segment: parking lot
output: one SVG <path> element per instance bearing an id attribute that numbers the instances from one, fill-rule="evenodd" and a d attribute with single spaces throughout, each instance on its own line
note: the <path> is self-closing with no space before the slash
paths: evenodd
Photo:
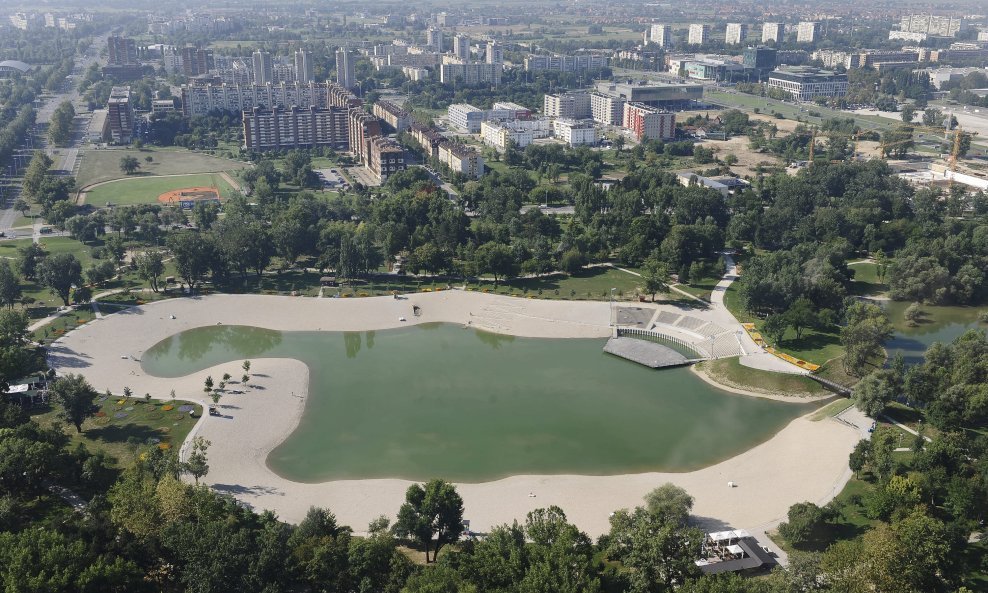
<path id="1" fill-rule="evenodd" d="M 318 176 L 323 185 L 323 189 L 331 191 L 350 190 L 350 183 L 342 176 L 340 169 L 334 168 L 327 168 L 325 169 L 319 169 L 315 170 L 316 175 Z"/>

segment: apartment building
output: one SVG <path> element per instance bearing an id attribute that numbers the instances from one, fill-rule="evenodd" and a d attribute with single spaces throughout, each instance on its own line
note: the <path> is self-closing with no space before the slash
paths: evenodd
<path id="1" fill-rule="evenodd" d="M 338 101 L 331 102 L 331 86 L 324 83 L 294 83 L 258 85 L 219 85 L 207 84 L 203 85 L 187 84 L 182 87 L 183 116 L 189 117 L 205 115 L 212 111 L 231 111 L 240 112 L 259 107 L 289 107 L 294 106 L 305 108 L 312 106 L 323 108 L 331 106 L 348 107 L 353 105 L 342 104 Z"/>
<path id="2" fill-rule="evenodd" d="M 313 59 L 311 53 L 299 48 L 294 54 L 294 62 L 295 80 L 299 82 L 306 83 L 315 81 Z"/>
<path id="3" fill-rule="evenodd" d="M 900 22 L 899 29 L 904 32 L 921 33 L 932 36 L 953 37 L 957 35 L 962 29 L 963 25 L 963 19 L 949 16 L 939 16 L 931 14 L 912 14 L 902 16 Z"/>
<path id="4" fill-rule="evenodd" d="M 781 43 L 785 38 L 785 27 L 783 23 L 773 22 L 767 22 L 763 24 L 762 31 L 762 43 L 772 42 Z"/>
<path id="5" fill-rule="evenodd" d="M 384 183 L 391 176 L 398 172 L 407 169 L 405 150 L 397 142 L 383 136 L 374 136 L 369 139 L 367 143 L 368 158 L 367 166 L 380 182 Z"/>
<path id="6" fill-rule="evenodd" d="M 252 53 L 252 63 L 253 79 L 256 84 L 262 85 L 275 82 L 274 77 L 272 59 L 270 53 L 258 50 Z"/>
<path id="7" fill-rule="evenodd" d="M 469 104 L 464 103 L 450 105 L 447 111 L 450 124 L 459 129 L 471 133 L 479 133 L 481 130 L 481 123 L 487 119 L 487 112 Z"/>
<path id="8" fill-rule="evenodd" d="M 813 43 L 817 41 L 819 33 L 819 22 L 809 21 L 803 21 L 798 24 L 796 43 Z"/>
<path id="9" fill-rule="evenodd" d="M 439 146 L 448 140 L 438 131 L 413 121 L 410 127 L 412 139 L 422 147 L 431 158 L 439 158 Z"/>
<path id="10" fill-rule="evenodd" d="M 354 66 L 355 56 L 346 48 L 340 48 L 336 53 L 337 83 L 345 89 L 353 89 L 356 85 L 356 80 L 354 70 Z"/>
<path id="11" fill-rule="evenodd" d="M 509 145 L 513 143 L 516 148 L 524 148 L 533 142 L 535 138 L 535 131 L 529 128 L 515 125 L 511 122 L 493 122 L 483 121 L 481 127 L 481 133 L 484 143 L 495 148 L 500 151 L 505 151 Z"/>
<path id="12" fill-rule="evenodd" d="M 631 131 L 637 140 L 669 140 L 675 138 L 675 114 L 664 110 L 637 103 L 629 103 L 624 106 L 623 127 Z"/>
<path id="13" fill-rule="evenodd" d="M 368 143 L 372 138 L 382 136 L 383 134 L 380 120 L 374 116 L 358 108 L 348 110 L 348 131 L 350 152 L 365 166 L 369 164 L 369 150 Z"/>
<path id="14" fill-rule="evenodd" d="M 485 60 L 486 64 L 498 65 L 500 66 L 503 62 L 503 51 L 500 45 L 493 41 L 489 41 L 486 47 Z"/>
<path id="15" fill-rule="evenodd" d="M 768 79 L 768 87 L 781 89 L 787 91 L 797 101 L 810 101 L 817 97 L 841 97 L 847 95 L 848 85 L 847 74 L 837 74 L 833 71 L 819 70 L 815 68 L 803 67 L 772 71 Z"/>
<path id="16" fill-rule="evenodd" d="M 286 108 L 276 106 L 272 108 L 255 107 L 243 112 L 244 147 L 248 150 L 263 151 L 321 147 L 327 147 L 337 150 L 346 150 L 349 146 L 347 111 L 339 108 L 321 108 L 314 106 L 303 108 L 293 106 Z"/>
<path id="17" fill-rule="evenodd" d="M 331 106 L 347 108 L 347 109 L 359 107 L 363 105 L 363 100 L 357 97 L 348 88 L 336 83 L 326 83 L 327 99 L 327 103 Z"/>
<path id="18" fill-rule="evenodd" d="M 426 41 L 426 45 L 437 53 L 442 53 L 445 51 L 444 42 L 444 37 L 442 31 L 438 29 L 432 28 L 427 30 Z"/>
<path id="19" fill-rule="evenodd" d="M 545 94 L 544 99 L 543 115 L 549 117 L 571 119 L 586 119 L 592 117 L 591 98 L 589 94 L 582 92 L 570 92 L 572 93 L 552 94 Z"/>
<path id="20" fill-rule="evenodd" d="M 372 109 L 373 114 L 386 124 L 392 130 L 397 133 L 401 133 L 408 129 L 412 121 L 411 115 L 408 111 L 389 101 L 384 100 L 376 102 Z"/>
<path id="21" fill-rule="evenodd" d="M 535 71 L 546 70 L 568 72 L 573 72 L 606 68 L 610 62 L 608 57 L 594 54 L 580 55 L 538 55 L 530 54 L 524 58 L 524 66 L 526 71 Z"/>
<path id="22" fill-rule="evenodd" d="M 690 24 L 688 32 L 688 44 L 693 45 L 701 45 L 709 42 L 710 25 L 704 24 Z"/>
<path id="23" fill-rule="evenodd" d="M 469 85 L 487 83 L 497 85 L 501 83 L 502 66 L 498 64 L 478 63 L 444 63 L 439 66 L 440 72 L 440 81 L 444 84 L 453 84 L 459 82 Z"/>
<path id="24" fill-rule="evenodd" d="M 557 139 L 561 140 L 570 146 L 589 145 L 596 145 L 599 139 L 598 132 L 595 123 L 591 120 L 578 120 L 558 118 L 553 121 L 553 134 Z"/>
<path id="25" fill-rule="evenodd" d="M 111 66 L 122 66 L 139 64 L 136 43 L 134 39 L 117 36 L 110 36 L 107 40 L 108 59 L 107 64 Z"/>
<path id="26" fill-rule="evenodd" d="M 748 25 L 743 23 L 728 23 L 726 27 L 725 36 L 725 43 L 729 45 L 738 45 L 742 44 L 747 40 L 748 32 Z"/>
<path id="27" fill-rule="evenodd" d="M 191 46 L 182 47 L 181 53 L 182 69 L 184 75 L 188 77 L 200 76 L 208 73 L 215 68 L 214 55 L 212 50 Z"/>
<path id="28" fill-rule="evenodd" d="M 438 159 L 455 173 L 461 174 L 474 179 L 482 177 L 485 171 L 484 159 L 477 150 L 460 143 L 444 142 L 438 146 Z"/>
<path id="29" fill-rule="evenodd" d="M 657 45 L 662 48 L 666 48 L 671 47 L 673 42 L 672 29 L 670 25 L 664 24 L 652 24 L 650 28 L 650 36 L 649 34 L 650 43 Z"/>
<path id="30" fill-rule="evenodd" d="M 135 120 L 133 105 L 131 101 L 131 90 L 129 86 L 122 86 L 118 87 L 112 87 L 107 105 L 107 123 L 111 140 L 117 143 L 129 143 L 133 133 Z"/>
<path id="31" fill-rule="evenodd" d="M 458 58 L 464 62 L 469 62 L 471 59 L 471 43 L 470 39 L 467 35 L 459 34 L 453 37 L 453 54 Z"/>
<path id="32" fill-rule="evenodd" d="M 526 120 L 532 118 L 532 113 L 530 109 L 513 102 L 494 102 L 488 115 L 488 119 L 515 120 Z"/>

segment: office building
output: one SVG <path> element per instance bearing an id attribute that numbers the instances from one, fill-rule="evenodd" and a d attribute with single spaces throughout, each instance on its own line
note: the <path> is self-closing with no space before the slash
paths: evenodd
<path id="1" fill-rule="evenodd" d="M 444 40 L 442 31 L 438 29 L 432 28 L 427 30 L 426 45 L 437 53 L 444 53 L 445 49 L 444 44 Z"/>
<path id="2" fill-rule="evenodd" d="M 411 114 L 406 110 L 391 102 L 384 100 L 380 100 L 373 105 L 372 113 L 388 126 L 390 130 L 399 133 L 403 132 L 409 128 L 412 120 Z"/>
<path id="3" fill-rule="evenodd" d="M 598 132 L 594 121 L 590 120 L 578 120 L 560 118 L 553 120 L 553 134 L 557 139 L 561 140 L 570 146 L 589 145 L 596 145 L 598 138 Z"/>
<path id="4" fill-rule="evenodd" d="M 673 39 L 671 26 L 666 24 L 652 24 L 650 28 L 650 43 L 657 45 L 662 48 L 667 48 L 672 46 Z"/>
<path id="5" fill-rule="evenodd" d="M 555 71 L 572 72 L 601 69 L 608 67 L 609 57 L 594 54 L 580 55 L 538 55 L 530 54 L 524 58 L 525 70 L 530 71 L 550 70 Z"/>
<path id="6" fill-rule="evenodd" d="M 754 69 L 763 72 L 774 70 L 776 66 L 776 49 L 763 46 L 757 46 L 755 47 L 749 47 L 744 49 L 742 55 L 742 63 L 745 69 Z"/>
<path id="7" fill-rule="evenodd" d="M 530 109 L 512 102 L 494 102 L 489 113 L 488 119 L 515 120 L 528 120 L 532 118 L 532 113 Z"/>
<path id="8" fill-rule="evenodd" d="M 729 45 L 740 45 L 746 41 L 748 34 L 748 25 L 743 23 L 728 23 L 726 27 L 725 38 L 725 43 Z"/>
<path id="9" fill-rule="evenodd" d="M 182 47 L 181 56 L 182 70 L 184 75 L 188 77 L 194 77 L 203 75 L 208 73 L 215 68 L 213 51 L 207 49 L 191 46 Z"/>
<path id="10" fill-rule="evenodd" d="M 294 53 L 294 62 L 295 80 L 299 82 L 306 83 L 315 81 L 312 55 L 304 50 L 300 49 Z"/>
<path id="11" fill-rule="evenodd" d="M 355 56 L 346 48 L 342 48 L 336 52 L 337 83 L 345 89 L 353 89 L 356 85 L 356 81 L 354 69 L 354 64 Z"/>
<path id="12" fill-rule="evenodd" d="M 597 86 L 597 91 L 605 95 L 621 98 L 630 103 L 640 103 L 650 106 L 669 109 L 690 107 L 693 103 L 702 99 L 703 85 L 698 83 L 682 84 L 658 83 L 647 83 L 643 84 L 600 82 Z"/>
<path id="13" fill-rule="evenodd" d="M 112 87 L 107 106 L 107 120 L 110 137 L 113 142 L 120 143 L 130 143 L 134 128 L 134 112 L 133 105 L 130 100 L 131 90 L 129 86 Z"/>
<path id="14" fill-rule="evenodd" d="M 543 115 L 547 117 L 570 119 L 576 120 L 585 119 L 592 117 L 591 100 L 589 93 L 577 92 L 572 93 L 554 94 L 546 94 L 544 97 Z"/>
<path id="15" fill-rule="evenodd" d="M 471 133 L 480 133 L 481 123 L 487 119 L 487 112 L 469 104 L 464 103 L 462 104 L 453 104 L 448 107 L 448 118 L 451 125 L 461 130 Z"/>
<path id="16" fill-rule="evenodd" d="M 274 79 L 272 59 L 270 53 L 258 50 L 252 53 L 252 63 L 253 79 L 256 84 L 262 85 L 275 82 Z"/>
<path id="17" fill-rule="evenodd" d="M 382 184 L 391 176 L 398 172 L 407 169 L 405 152 L 401 145 L 394 141 L 383 136 L 373 136 L 368 141 L 368 159 L 366 165 Z"/>
<path id="18" fill-rule="evenodd" d="M 902 16 L 899 27 L 903 32 L 922 33 L 932 36 L 953 37 L 957 35 L 962 29 L 963 23 L 963 19 L 955 17 L 945 16 L 938 16 L 930 14 L 914 14 Z"/>
<path id="19" fill-rule="evenodd" d="M 110 36 L 107 40 L 108 59 L 107 64 L 113 66 L 117 66 L 134 65 L 139 63 L 138 59 L 136 43 L 134 39 L 117 36 Z"/>
<path id="20" fill-rule="evenodd" d="M 595 92 L 589 94 L 592 118 L 596 121 L 608 125 L 621 125 L 622 122 L 625 99 L 607 94 Z"/>
<path id="21" fill-rule="evenodd" d="M 837 74 L 832 71 L 821 70 L 807 67 L 800 67 L 773 71 L 769 76 L 767 84 L 769 88 L 778 88 L 788 92 L 797 101 L 810 101 L 818 97 L 841 97 L 847 95 L 848 85 L 848 79 L 846 74 Z"/>
<path id="22" fill-rule="evenodd" d="M 500 66 L 503 62 L 503 51 L 500 45 L 493 41 L 489 41 L 486 47 L 486 51 L 485 62 L 488 64 L 496 65 Z"/>
<path id="23" fill-rule="evenodd" d="M 440 81 L 444 84 L 453 84 L 458 83 L 470 85 L 486 83 L 496 85 L 501 83 L 502 68 L 500 64 L 478 63 L 463 64 L 459 63 L 445 63 L 439 66 L 440 74 Z"/>
<path id="24" fill-rule="evenodd" d="M 258 107 L 243 112 L 244 147 L 248 150 L 260 151 L 281 150 L 303 148 L 328 147 L 337 150 L 346 150 L 349 146 L 347 112 L 339 108 L 321 108 L 313 106 L 306 108 L 293 106 L 288 108 L 274 107 L 269 109 Z"/>
<path id="25" fill-rule="evenodd" d="M 473 179 L 478 179 L 483 176 L 485 170 L 484 159 L 477 150 L 460 143 L 444 142 L 438 146 L 438 159 L 452 171 L 456 174 L 460 174 Z"/>
<path id="26" fill-rule="evenodd" d="M 688 44 L 693 45 L 701 45 L 709 41 L 710 26 L 706 24 L 690 24 L 688 32 Z"/>
<path id="27" fill-rule="evenodd" d="M 471 59 L 471 50 L 470 39 L 467 35 L 459 34 L 453 38 L 453 52 L 455 56 L 464 62 L 469 62 Z"/>
<path id="28" fill-rule="evenodd" d="M 798 24 L 797 31 L 797 43 L 813 43 L 817 41 L 819 32 L 819 23 L 811 21 L 803 21 Z"/>
<path id="29" fill-rule="evenodd" d="M 767 22 L 763 24 L 762 31 L 762 43 L 766 43 L 770 42 L 781 43 L 785 38 L 785 27 L 783 23 L 773 22 Z"/>
<path id="30" fill-rule="evenodd" d="M 631 131 L 637 140 L 669 140 L 675 138 L 675 114 L 652 107 L 636 103 L 629 103 L 624 105 L 623 122 L 623 127 Z"/>

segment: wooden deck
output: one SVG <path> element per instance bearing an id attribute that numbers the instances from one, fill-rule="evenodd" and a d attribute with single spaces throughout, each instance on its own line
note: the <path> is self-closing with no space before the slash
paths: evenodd
<path id="1" fill-rule="evenodd" d="M 633 338 L 614 337 L 608 340 L 603 350 L 608 353 L 649 367 L 654 369 L 687 365 L 695 361 L 664 345 L 649 341 Z"/>

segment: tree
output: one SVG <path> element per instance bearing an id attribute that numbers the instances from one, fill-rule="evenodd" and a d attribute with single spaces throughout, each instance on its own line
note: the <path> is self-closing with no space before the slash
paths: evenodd
<path id="1" fill-rule="evenodd" d="M 651 295 L 652 300 L 654 303 L 656 293 L 661 292 L 665 293 L 669 291 L 669 287 L 670 277 L 666 265 L 655 256 L 650 256 L 644 263 L 641 272 L 642 283 L 641 286 L 644 292 Z"/>
<path id="2" fill-rule="evenodd" d="M 81 426 L 86 419 L 94 414 L 96 409 L 94 402 L 98 394 L 89 384 L 82 375 L 69 374 L 55 380 L 49 388 L 49 393 L 52 399 L 61 406 L 60 416 L 75 427 L 78 433 L 81 433 Z"/>
<path id="3" fill-rule="evenodd" d="M 212 376 L 207 376 L 204 382 L 204 387 L 203 391 L 208 394 L 212 393 L 213 391 L 214 382 Z"/>
<path id="4" fill-rule="evenodd" d="M 910 124 L 914 117 L 917 110 L 914 106 L 910 104 L 906 104 L 901 107 L 900 111 L 901 121 L 906 124 Z"/>
<path id="5" fill-rule="evenodd" d="M 215 258 L 215 253 L 211 242 L 203 240 L 203 236 L 194 232 L 183 232 L 175 234 L 169 234 L 167 241 L 167 245 L 174 255 L 176 264 L 179 274 L 188 286 L 191 293 L 196 287 L 204 278 Z"/>
<path id="6" fill-rule="evenodd" d="M 606 551 L 609 559 L 621 561 L 630 570 L 627 575 L 629 585 L 628 590 L 633 593 L 654 593 L 673 590 L 676 583 L 681 583 L 691 577 L 699 576 L 700 572 L 694 562 L 694 555 L 702 543 L 704 535 L 700 529 L 668 521 L 667 517 L 652 513 L 642 507 L 638 507 L 633 511 L 619 510 L 610 517 L 611 528 Z"/>
<path id="7" fill-rule="evenodd" d="M 881 148 L 883 157 L 893 156 L 900 158 L 906 155 L 915 145 L 913 138 L 913 128 L 909 126 L 903 125 L 895 128 L 884 131 L 881 137 L 882 143 Z"/>
<path id="8" fill-rule="evenodd" d="M 463 501 L 452 484 L 440 479 L 434 479 L 424 485 L 412 484 L 406 492 L 406 501 L 399 510 L 393 532 L 402 537 L 412 537 L 417 540 L 424 546 L 427 563 L 436 559 L 441 548 L 446 544 L 456 542 L 463 531 Z M 431 560 L 429 554 L 433 543 L 435 539 L 434 553 Z"/>
<path id="9" fill-rule="evenodd" d="M 159 281 L 165 269 L 163 256 L 160 251 L 151 249 L 142 252 L 134 256 L 134 262 L 138 274 L 141 279 L 148 282 L 153 292 L 159 292 Z"/>
<path id="10" fill-rule="evenodd" d="M 798 546 L 820 538 L 822 534 L 821 532 L 825 524 L 831 519 L 833 514 L 829 508 L 822 508 L 811 502 L 803 502 L 792 505 L 788 511 L 786 522 L 780 523 L 778 528 L 781 535 L 792 545 Z"/>
<path id="11" fill-rule="evenodd" d="M 208 473 L 209 469 L 206 452 L 211 442 L 200 436 L 196 436 L 192 442 L 192 448 L 185 463 L 182 466 L 182 471 L 193 476 L 196 484 L 198 485 L 199 479 L 203 477 Z"/>
<path id="12" fill-rule="evenodd" d="M 784 315 L 787 325 L 793 328 L 795 332 L 797 341 L 801 339 L 802 333 L 806 328 L 814 328 L 819 326 L 819 317 L 812 302 L 807 297 L 799 297 L 789 308 Z"/>
<path id="13" fill-rule="evenodd" d="M 515 275 L 518 268 L 518 264 L 509 245 L 495 242 L 487 242 L 477 248 L 474 253 L 474 258 L 478 273 L 490 273 L 494 275 L 496 287 L 500 279 Z"/>
<path id="14" fill-rule="evenodd" d="M 848 307 L 845 312 L 846 325 L 841 329 L 841 342 L 845 351 L 843 362 L 845 370 L 850 374 L 861 376 L 870 360 L 880 356 L 883 352 L 883 344 L 893 335 L 893 328 L 885 311 L 877 305 L 861 302 L 855 302 Z"/>
<path id="15" fill-rule="evenodd" d="M 140 164 L 137 158 L 132 156 L 125 156 L 120 159 L 119 166 L 122 172 L 128 175 L 134 174 L 140 168 Z"/>
<path id="16" fill-rule="evenodd" d="M 18 270 L 25 279 L 29 280 L 33 280 L 37 279 L 37 271 L 40 264 L 48 254 L 38 243 L 32 243 L 24 247 L 19 248 L 18 252 L 20 256 L 18 263 Z"/>
<path id="17" fill-rule="evenodd" d="M 27 201 L 22 198 L 18 197 L 15 201 L 13 206 L 14 210 L 20 212 L 22 216 L 26 217 L 28 212 L 30 211 L 30 205 Z"/>
<path id="18" fill-rule="evenodd" d="M 0 262 L 0 304 L 10 309 L 21 299 L 22 293 L 20 284 L 20 280 L 8 261 L 4 260 Z"/>
<path id="19" fill-rule="evenodd" d="M 62 299 L 65 306 L 69 305 L 72 286 L 82 284 L 82 268 L 80 263 L 72 253 L 57 253 L 47 257 L 38 265 L 37 274 L 41 284 L 49 288 L 51 293 L 58 296 Z"/>
<path id="20" fill-rule="evenodd" d="M 685 525 L 693 508 L 694 498 L 684 489 L 671 483 L 666 483 L 645 495 L 645 508 L 652 514 L 662 518 L 667 523 L 677 525 Z"/>
<path id="21" fill-rule="evenodd" d="M 774 345 L 779 346 L 782 342 L 789 325 L 788 319 L 785 314 L 771 314 L 766 317 L 762 327 L 762 333 L 768 337 Z"/>

